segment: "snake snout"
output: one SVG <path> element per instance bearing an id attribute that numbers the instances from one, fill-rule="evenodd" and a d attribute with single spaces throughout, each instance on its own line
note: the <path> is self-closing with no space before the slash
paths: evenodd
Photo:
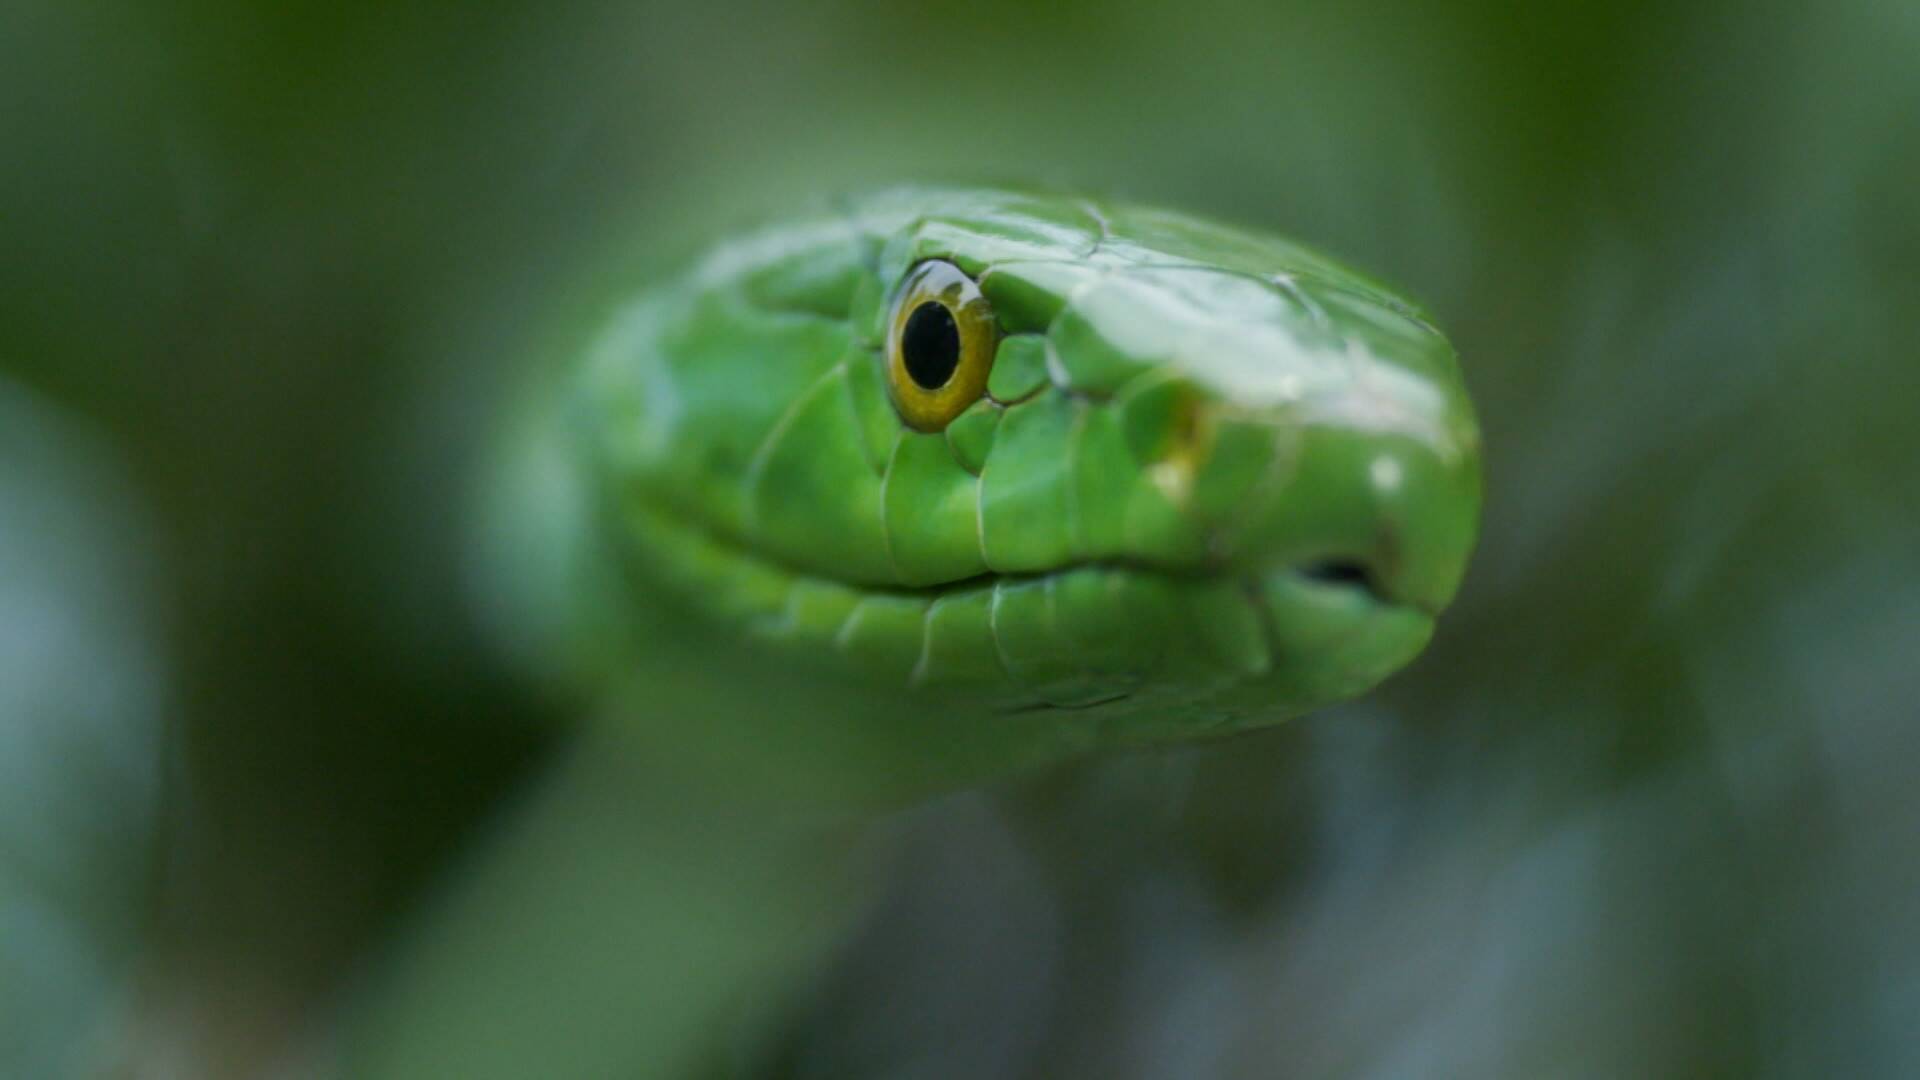
<path id="1" fill-rule="evenodd" d="M 1479 469 L 1473 445 L 1402 430 L 1383 430 L 1350 420 L 1357 411 L 1335 404 L 1303 419 L 1298 410 L 1251 413 L 1225 408 L 1203 418 L 1200 427 L 1210 435 L 1194 468 L 1191 506 L 1217 538 L 1215 554 L 1225 562 L 1264 577 L 1281 574 L 1325 597 L 1344 595 L 1377 606 L 1401 606 L 1434 615 L 1448 604 L 1458 587 L 1475 535 L 1480 499 Z"/>
<path id="2" fill-rule="evenodd" d="M 1471 455 L 1402 436 L 1337 429 L 1309 429 L 1292 479 L 1254 522 L 1249 539 L 1265 560 L 1283 562 L 1310 584 L 1362 594 L 1374 601 L 1437 614 L 1457 591 L 1474 540 L 1480 499 L 1479 470 Z"/>

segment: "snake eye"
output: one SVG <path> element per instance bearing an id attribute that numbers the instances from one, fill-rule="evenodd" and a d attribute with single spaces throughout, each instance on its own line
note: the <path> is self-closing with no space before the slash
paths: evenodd
<path id="1" fill-rule="evenodd" d="M 896 409 L 909 427 L 925 432 L 938 431 L 983 395 L 998 342 L 998 329 L 990 305 L 975 282 L 952 263 L 931 260 L 915 267 L 904 280 L 892 306 L 887 346 L 887 383 Z"/>

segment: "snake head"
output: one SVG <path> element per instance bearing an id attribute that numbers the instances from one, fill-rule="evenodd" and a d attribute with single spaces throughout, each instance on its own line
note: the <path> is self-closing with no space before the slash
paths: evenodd
<path id="1" fill-rule="evenodd" d="M 752 235 L 718 248 L 699 267 L 624 311 L 599 339 L 580 385 L 578 423 L 609 521 L 635 569 L 746 649 L 780 652 L 852 680 L 997 712 L 1056 712 L 1105 717 L 1152 736 L 1258 725 L 1361 693 L 1415 657 L 1458 587 L 1475 538 L 1481 499 L 1478 431 L 1452 349 L 1419 309 L 1373 281 L 1300 245 L 1158 210 L 1017 193 L 913 189 L 870 196 L 817 219 Z"/>

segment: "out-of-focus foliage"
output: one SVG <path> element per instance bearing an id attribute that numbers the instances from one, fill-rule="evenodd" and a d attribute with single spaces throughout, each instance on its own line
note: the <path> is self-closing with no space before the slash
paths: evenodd
<path id="1" fill-rule="evenodd" d="M 137 541 L 148 525 L 119 472 L 90 437 L 15 386 L 0 380 L 0 1075 L 27 1077 L 88 1073 L 113 1063 L 127 1039 L 142 942 L 158 872 L 156 822 L 163 762 L 159 727 L 162 691 L 150 566 Z"/>
<path id="2" fill-rule="evenodd" d="M 609 259 L 656 268 L 710 233 L 832 190 L 916 177 L 1019 178 L 1098 189 L 1279 229 L 1340 253 L 1423 296 L 1461 350 L 1488 437 L 1489 518 L 1468 587 L 1425 659 L 1363 703 L 1231 744 L 1089 764 L 922 809 L 899 820 L 881 904 L 774 1033 L 740 1037 L 743 1072 L 788 1076 L 1913 1075 L 1920 1072 L 1920 803 L 1907 772 L 1920 755 L 1920 63 L 1920 9 L 1905 3 L 1344 4 L 744 5 L 21 4 L 0 36 L 0 365 L 45 406 L 0 407 L 0 669 L 40 681 L 0 687 L 0 738 L 61 737 L 0 762 L 0 866 L 0 957 L 34 981 L 0 985 L 7 1033 L 24 1001 L 90 1039 L 87 1017 L 137 1001 L 118 1053 L 240 1076 L 296 1052 L 466 836 L 515 805 L 502 796 L 561 726 L 477 644 L 460 593 L 461 507 L 493 406 L 524 377 L 541 323 L 568 317 L 575 279 Z M 145 841 L 161 702 L 186 791 L 169 802 L 164 851 Z M 73 894 L 16 899 L 20 851 Z M 92 1053 L 43 1040 L 51 1069 Z"/>

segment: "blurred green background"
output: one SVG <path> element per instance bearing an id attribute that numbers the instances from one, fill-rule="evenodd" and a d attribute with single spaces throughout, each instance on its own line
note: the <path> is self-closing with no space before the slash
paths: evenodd
<path id="1" fill-rule="evenodd" d="M 1363 702 L 1232 743 L 1086 763 L 894 817 L 874 907 L 777 1020 L 738 1040 L 739 1075 L 829 1077 L 1920 1076 L 1920 302 L 1920 6 L 1910 2 L 1462 3 L 375 4 L 185 0 L 149 4 L 10 3 L 0 37 L 0 916 L 0 1075 L 261 1076 L 302 1057 L 435 882 L 563 736 L 564 718 L 502 670 L 474 629 L 459 570 L 471 470 L 499 404 L 526 378 L 527 343 L 605 259 L 662 268 L 714 233 L 836 191 L 914 179 L 1025 179 L 1168 204 L 1296 235 L 1396 281 L 1427 302 L 1460 349 L 1487 433 L 1489 513 L 1469 584 L 1426 657 Z"/>

